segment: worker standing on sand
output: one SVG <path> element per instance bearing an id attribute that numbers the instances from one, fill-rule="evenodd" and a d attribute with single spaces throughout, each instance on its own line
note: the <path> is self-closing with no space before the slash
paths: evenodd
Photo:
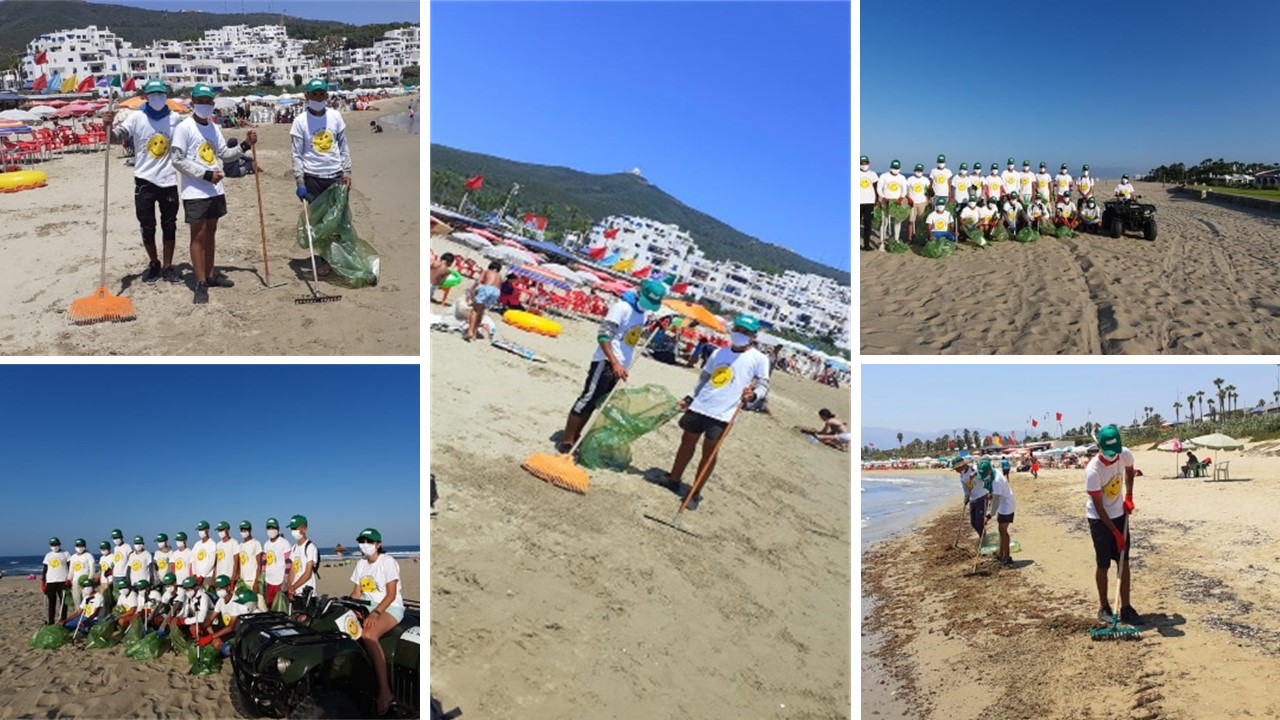
<path id="1" fill-rule="evenodd" d="M 1014 158 L 1010 157 L 1007 162 L 1007 166 L 1005 171 L 1001 175 L 1004 196 L 1016 195 L 1020 192 L 1021 178 L 1021 174 L 1015 168 L 1015 162 Z"/>
<path id="2" fill-rule="evenodd" d="M 1127 515 L 1134 511 L 1133 488 L 1135 475 L 1134 458 L 1130 451 L 1122 445 L 1120 433 L 1116 425 L 1108 425 L 1098 431 L 1097 441 L 1100 452 L 1086 465 L 1085 482 L 1087 495 L 1086 510 L 1096 561 L 1096 584 L 1100 605 L 1098 620 L 1111 624 L 1113 611 L 1109 603 L 1107 592 L 1109 569 L 1112 561 L 1119 563 L 1124 549 L 1133 539 L 1126 536 Z M 1120 569 L 1120 621 L 1132 625 L 1143 625 L 1142 617 L 1131 606 L 1129 559 L 1125 554 L 1125 560 Z M 1125 491 L 1121 498 L 1122 479 Z"/>
<path id="3" fill-rule="evenodd" d="M 953 464 L 953 469 L 960 474 L 959 479 L 964 495 L 964 506 L 969 509 L 970 523 L 975 532 L 979 534 L 979 543 L 982 539 L 981 535 L 984 523 L 985 504 L 983 500 L 988 494 L 990 490 L 978 479 L 978 472 L 971 467 L 968 458 L 956 458 Z M 990 468 L 990 462 L 985 460 L 978 464 L 980 470 L 983 462 Z"/>
<path id="4" fill-rule="evenodd" d="M 944 199 L 944 204 L 951 200 L 951 181 L 953 174 L 951 170 L 947 168 L 945 155 L 939 154 L 937 158 L 937 165 L 929 174 L 931 185 L 930 190 L 935 202 L 939 198 Z"/>
<path id="5" fill-rule="evenodd" d="M 1093 190 L 1096 184 L 1096 180 L 1091 177 L 1089 165 L 1085 164 L 1082 168 L 1082 174 L 1076 184 L 1082 204 L 1093 195 Z"/>
<path id="6" fill-rule="evenodd" d="M 1035 191 L 1037 196 L 1047 207 L 1052 199 L 1051 187 L 1052 181 L 1052 177 L 1047 171 L 1047 164 L 1042 161 L 1039 165 L 1039 171 L 1036 175 Z"/>
<path id="7" fill-rule="evenodd" d="M 924 175 L 924 168 L 922 164 L 916 164 L 912 178 L 907 178 L 908 200 L 910 207 L 910 214 L 908 220 L 908 242 L 913 243 L 916 226 L 931 212 L 927 194 L 930 184 L 929 180 Z"/>
<path id="8" fill-rule="evenodd" d="M 1021 202 L 1024 207 L 1029 207 L 1033 196 L 1036 182 L 1036 176 L 1031 170 L 1031 166 L 1028 160 L 1024 160 L 1022 167 L 1022 171 L 1019 175 L 1018 180 L 1018 192 Z"/>
<path id="9" fill-rule="evenodd" d="M 906 203 L 907 190 L 905 180 L 900 173 L 901 162 L 895 158 L 891 163 L 889 172 L 880 176 L 877 191 L 882 212 L 880 231 L 880 250 L 885 250 L 888 231 L 891 227 L 893 240 L 897 242 L 900 238 L 900 223 L 890 217 L 889 206 L 896 203 L 900 205 Z"/>
<path id="10" fill-rule="evenodd" d="M 1010 566 L 1014 563 L 1011 558 L 1009 526 L 1014 520 L 1015 504 L 1013 493 L 1008 478 L 1009 460 L 1005 458 L 1001 460 L 1002 470 L 996 472 L 991 486 L 992 500 L 987 512 L 987 519 L 996 516 L 999 534 L 999 548 L 994 558 L 1003 565 Z"/>
<path id="11" fill-rule="evenodd" d="M 867 250 L 874 249 L 871 244 L 872 217 L 877 200 L 877 191 L 878 175 L 870 167 L 869 158 L 865 155 L 860 157 L 860 174 L 859 178 L 860 192 L 860 225 L 862 249 Z"/>
<path id="12" fill-rule="evenodd" d="M 351 188 L 352 165 L 346 135 L 346 124 L 340 112 L 328 106 L 328 86 L 324 80 L 315 78 L 308 81 L 305 88 L 307 109 L 295 117 L 290 128 L 292 170 L 298 199 L 313 202 L 329 187 L 340 183 Z M 331 269 L 326 260 L 317 257 L 317 273 L 322 276 L 328 275 Z"/>
<path id="13" fill-rule="evenodd" d="M 989 206 L 994 199 L 996 207 L 1003 196 L 1003 181 L 998 172 L 998 167 L 997 163 L 991 163 L 989 175 L 983 180 L 984 196 L 987 198 Z"/>
<path id="14" fill-rule="evenodd" d="M 1064 194 L 1069 195 L 1074 184 L 1073 179 L 1068 170 L 1067 164 L 1063 163 L 1060 168 L 1060 173 L 1054 178 L 1055 190 L 1055 195 L 1060 196 Z"/>
<path id="15" fill-rule="evenodd" d="M 961 163 L 958 174 L 953 177 L 951 181 L 954 201 L 958 210 L 963 208 L 972 197 L 971 190 L 975 185 L 974 177 L 969 176 L 967 164 Z"/>

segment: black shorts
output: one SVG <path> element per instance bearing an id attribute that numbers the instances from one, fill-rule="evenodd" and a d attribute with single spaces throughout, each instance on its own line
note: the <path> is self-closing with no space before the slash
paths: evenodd
<path id="1" fill-rule="evenodd" d="M 1120 562 L 1121 553 L 1117 546 L 1113 535 L 1102 521 L 1097 519 L 1088 519 L 1094 549 L 1097 568 L 1105 570 L 1109 568 L 1112 561 Z M 1112 519 L 1113 525 L 1123 534 L 1125 530 L 1127 515 Z"/>
<path id="2" fill-rule="evenodd" d="M 1010 513 L 1008 514 L 997 514 L 997 520 L 998 524 L 1012 524 L 1014 520 L 1014 513 Z"/>
<path id="3" fill-rule="evenodd" d="M 727 426 L 727 422 L 712 418 L 690 410 L 680 418 L 679 426 L 683 431 L 699 435 L 705 435 L 708 439 L 714 442 L 719 440 Z"/>
<path id="4" fill-rule="evenodd" d="M 220 218 L 227 214 L 227 209 L 225 195 L 220 195 L 210 198 L 188 199 L 182 200 L 185 213 L 185 223 L 190 224 L 199 223 Z"/>
<path id="5" fill-rule="evenodd" d="M 613 390 L 618 381 L 610 362 L 606 360 L 597 360 L 590 364 L 588 375 L 584 385 L 583 392 L 575 401 L 571 409 L 571 414 L 585 418 L 591 415 L 600 401 Z"/>
<path id="6" fill-rule="evenodd" d="M 341 181 L 343 176 L 341 174 L 326 178 L 304 174 L 304 186 L 307 192 L 307 202 L 314 202 L 325 190 Z"/>
<path id="7" fill-rule="evenodd" d="M 167 237 L 172 238 L 172 234 L 176 228 L 176 218 L 179 206 L 179 190 L 177 186 L 164 187 L 156 185 L 144 179 L 135 177 L 135 213 L 140 225 L 145 241 L 154 242 L 157 223 L 155 209 L 158 204 L 160 211 L 160 225 Z"/>

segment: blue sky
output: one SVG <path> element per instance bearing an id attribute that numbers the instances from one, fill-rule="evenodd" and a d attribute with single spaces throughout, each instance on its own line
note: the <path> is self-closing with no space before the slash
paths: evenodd
<path id="1" fill-rule="evenodd" d="M 93 2 L 138 7 L 153 10 L 174 11 L 188 9 L 212 13 L 285 13 L 293 17 L 322 20 L 333 20 L 356 25 L 395 22 L 420 22 L 420 6 L 418 0 L 361 0 L 357 2 L 346 0 L 203 0 L 90 0 Z"/>
<path id="2" fill-rule="evenodd" d="M 364 526 L 378 527 L 388 545 L 414 545 L 419 543 L 419 369 L 417 365 L 143 365 L 0 366 L 0 449 L 5 477 L 4 522 L 0 526 L 0 555 L 44 554 L 49 536 L 58 536 L 69 551 L 76 537 L 84 537 L 93 549 L 117 526 L 129 537 L 142 533 L 151 549 L 156 532 L 193 534 L 196 521 L 252 521 L 256 537 L 265 537 L 264 521 L 271 515 L 285 523 L 291 514 L 307 515 L 311 538 L 326 547 L 338 540 L 349 546 Z"/>
<path id="3" fill-rule="evenodd" d="M 1269 0 L 1246 0 L 1208 5 L 1184 0 L 1161 2 L 1113 2 L 1082 0 L 1073 2 L 999 4 L 927 3 L 909 12 L 905 3 L 863 2 L 861 14 L 860 154 L 871 155 L 874 170 L 883 171 L 895 156 L 909 167 L 921 162 L 930 168 L 938 153 L 946 154 L 953 171 L 962 162 L 1004 163 L 1008 156 L 1049 164 L 1052 173 L 1065 161 L 1074 175 L 1087 162 L 1095 175 L 1115 177 L 1106 168 L 1143 172 L 1164 163 L 1197 163 L 1206 158 L 1280 163 L 1280 135 L 1275 132 L 1280 96 L 1275 83 L 1263 80 L 1275 62 L 1275 28 L 1280 21 L 1280 4 Z M 987 89 L 982 98 L 972 89 L 978 81 Z M 914 22 L 913 31 L 888 31 Z M 955 123 L 956 112 L 970 120 Z"/>
<path id="4" fill-rule="evenodd" d="M 431 141 L 526 162 L 564 166 L 591 173 L 617 173 L 639 167 L 647 180 L 686 204 L 711 215 L 748 234 L 841 269 L 849 269 L 850 5 L 843 2 L 715 3 L 508 3 L 436 2 L 431 7 Z"/>
<path id="5" fill-rule="evenodd" d="M 1171 421 L 1175 417 L 1172 405 L 1176 398 L 1186 405 L 1186 396 L 1205 390 L 1205 411 L 1209 397 L 1217 398 L 1213 379 L 1224 378 L 1224 385 L 1236 385 L 1241 408 L 1252 407 L 1261 399 L 1273 402 L 1273 393 L 1279 388 L 1277 365 L 1106 365 L 864 365 L 862 369 L 861 425 L 927 432 L 969 427 L 1022 433 L 1030 416 L 1042 421 L 1045 413 L 1063 412 L 1063 428 L 1077 427 L 1090 419 L 1102 423 L 1129 424 L 1136 413 L 1141 420 L 1143 407 L 1151 406 Z"/>

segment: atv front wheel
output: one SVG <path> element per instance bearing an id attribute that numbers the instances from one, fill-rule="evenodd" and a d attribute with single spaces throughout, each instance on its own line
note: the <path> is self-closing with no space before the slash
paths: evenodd
<path id="1" fill-rule="evenodd" d="M 1154 241 L 1157 236 L 1157 226 L 1155 218 L 1150 218 L 1146 220 L 1143 231 L 1144 238 L 1149 241 Z"/>
<path id="2" fill-rule="evenodd" d="M 237 687 L 234 678 L 230 684 L 230 688 L 231 704 L 233 709 L 238 717 L 247 719 L 258 718 L 263 716 L 256 706 L 254 702 L 249 698 Z"/>
<path id="3" fill-rule="evenodd" d="M 1119 238 L 1123 233 L 1123 221 L 1117 217 L 1113 217 L 1110 223 L 1110 234 L 1112 238 Z"/>
<path id="4" fill-rule="evenodd" d="M 346 693 L 329 690 L 322 690 L 303 698 L 288 716 L 294 720 L 334 720 L 363 717 L 365 715 Z"/>

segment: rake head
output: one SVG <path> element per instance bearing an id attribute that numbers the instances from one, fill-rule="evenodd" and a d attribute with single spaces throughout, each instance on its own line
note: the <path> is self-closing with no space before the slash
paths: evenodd
<path id="1" fill-rule="evenodd" d="M 341 301 L 342 295 L 325 295 L 317 293 L 317 294 L 295 298 L 295 304 L 314 304 Z"/>
<path id="2" fill-rule="evenodd" d="M 1135 640 L 1140 639 L 1140 631 L 1136 628 L 1128 626 L 1120 626 L 1114 618 L 1112 624 L 1108 626 L 1090 629 L 1090 634 L 1091 640 L 1096 641 L 1121 640 Z"/>
<path id="3" fill-rule="evenodd" d="M 74 300 L 70 307 L 68 314 L 74 324 L 85 325 L 103 322 L 122 322 L 136 319 L 133 303 L 131 299 L 113 295 L 104 287 L 98 287 L 92 295 Z"/>
<path id="4" fill-rule="evenodd" d="M 585 494 L 589 486 L 589 477 L 586 471 L 574 464 L 572 454 L 555 455 L 537 453 L 530 456 L 522 463 L 521 467 L 537 478 L 566 490 L 580 494 Z"/>

